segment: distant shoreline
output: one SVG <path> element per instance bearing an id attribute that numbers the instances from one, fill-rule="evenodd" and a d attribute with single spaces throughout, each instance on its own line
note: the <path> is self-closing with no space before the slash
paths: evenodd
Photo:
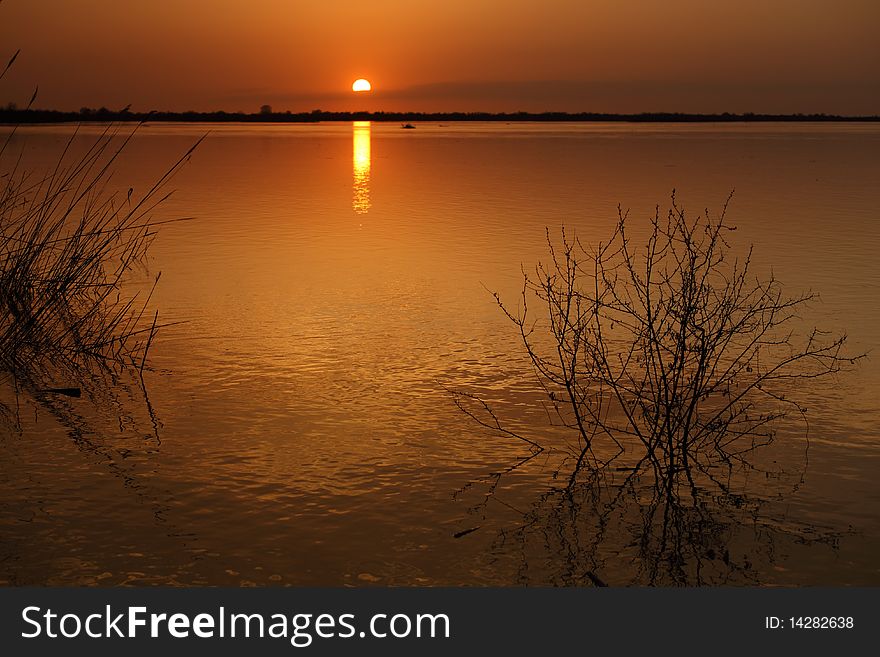
<path id="1" fill-rule="evenodd" d="M 880 122 L 880 115 L 866 116 L 847 116 L 823 114 L 777 114 L 747 113 L 743 114 L 649 113 L 628 114 L 587 112 L 579 113 L 552 112 L 536 113 L 520 112 L 510 113 L 462 112 L 334 112 L 319 110 L 308 112 L 268 112 L 252 113 L 230 112 L 132 112 L 127 110 L 115 111 L 104 108 L 96 109 L 83 108 L 79 113 L 54 110 L 24 110 L 4 107 L 0 112 L 0 124 L 24 125 L 30 124 L 101 122 L 256 123 L 307 123 L 353 121 L 398 122 L 584 122 L 657 123 L 741 123 L 764 122 Z"/>

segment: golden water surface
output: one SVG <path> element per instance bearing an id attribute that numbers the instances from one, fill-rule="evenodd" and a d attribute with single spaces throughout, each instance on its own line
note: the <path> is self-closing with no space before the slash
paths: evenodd
<path id="1" fill-rule="evenodd" d="M 482 430 L 456 409 L 446 389 L 463 389 L 492 400 L 497 412 L 521 432 L 547 442 L 566 440 L 547 420 L 516 330 L 495 306 L 490 290 L 516 305 L 522 271 L 546 256 L 545 229 L 565 227 L 590 244 L 609 236 L 621 204 L 635 222 L 647 220 L 672 192 L 688 210 L 718 209 L 731 191 L 732 248 L 754 244 L 756 272 L 772 272 L 791 292 L 816 291 L 822 296 L 806 321 L 848 333 L 853 351 L 872 351 L 880 345 L 880 127 L 859 124 L 651 125 L 603 124 L 419 124 L 411 131 L 394 124 L 347 124 L 246 126 L 146 125 L 139 130 L 119 164 L 112 184 L 142 190 L 200 136 L 211 131 L 172 184 L 176 191 L 159 214 L 195 218 L 162 227 L 140 277 L 163 273 L 152 303 L 165 323 L 150 351 L 152 369 L 144 374 L 153 417 L 139 404 L 123 409 L 70 400 L 81 422 L 74 431 L 35 405 L 22 414 L 22 432 L 0 435 L 0 579 L 8 584 L 127 584 L 298 585 L 579 583 L 563 571 L 579 558 L 561 551 L 540 505 L 558 464 L 538 458 L 496 480 L 493 476 L 529 453 L 522 444 Z M 880 368 L 871 357 L 853 371 L 808 391 L 810 444 L 806 459 L 802 431 L 789 429 L 772 458 L 790 461 L 802 481 L 773 487 L 756 474 L 750 481 L 769 519 L 758 532 L 725 528 L 726 556 L 709 583 L 880 584 L 876 555 L 880 545 Z M 635 543 L 622 516 L 592 566 L 612 585 L 640 581 Z M 28 162 L 50 166 L 71 128 L 22 128 L 14 140 Z M 98 128 L 84 127 L 77 139 L 92 139 Z M 741 571 L 724 571 L 723 562 L 746 564 Z"/>

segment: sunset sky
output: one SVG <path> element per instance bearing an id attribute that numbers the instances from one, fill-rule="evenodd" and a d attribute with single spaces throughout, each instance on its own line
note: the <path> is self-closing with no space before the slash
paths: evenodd
<path id="1" fill-rule="evenodd" d="M 686 0 L 329 0 L 322 2 L 287 0 L 158 0 L 142 3 L 113 0 L 3 0 L 0 4 L 0 56 L 5 61 L 19 47 L 22 52 L 14 68 L 0 84 L 0 103 L 26 104 L 35 85 L 40 85 L 36 107 L 75 110 L 83 106 L 136 109 L 257 111 L 265 102 L 277 110 L 514 111 L 559 111 L 815 112 L 880 115 L 880 3 L 875 0 Z M 373 93 L 355 96 L 349 87 L 360 76 L 372 81 Z"/>

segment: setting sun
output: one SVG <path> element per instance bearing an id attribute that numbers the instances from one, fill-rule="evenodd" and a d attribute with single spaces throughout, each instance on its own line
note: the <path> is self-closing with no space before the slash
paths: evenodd
<path id="1" fill-rule="evenodd" d="M 367 92 L 371 91 L 371 83 L 367 80 L 362 78 L 356 80 L 352 85 L 352 90 L 355 92 Z"/>

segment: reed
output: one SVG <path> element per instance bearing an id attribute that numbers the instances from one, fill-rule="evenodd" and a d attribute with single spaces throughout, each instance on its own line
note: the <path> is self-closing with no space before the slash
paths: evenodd
<path id="1" fill-rule="evenodd" d="M 19 390 L 59 389 L 78 390 L 83 380 L 96 371 L 117 375 L 128 369 L 143 371 L 149 347 L 158 328 L 156 315 L 146 313 L 158 275 L 150 291 L 126 293 L 123 282 L 134 266 L 142 262 L 161 222 L 153 218 L 154 211 L 170 194 L 166 185 L 199 143 L 195 144 L 143 194 L 137 197 L 130 188 L 126 194 L 110 189 L 111 172 L 137 129 L 124 133 L 110 125 L 87 145 L 84 152 L 74 154 L 83 139 L 74 131 L 53 168 L 42 174 L 22 166 L 21 157 L 10 154 L 14 129 L 0 145 L 0 353 L 0 376 Z"/>

